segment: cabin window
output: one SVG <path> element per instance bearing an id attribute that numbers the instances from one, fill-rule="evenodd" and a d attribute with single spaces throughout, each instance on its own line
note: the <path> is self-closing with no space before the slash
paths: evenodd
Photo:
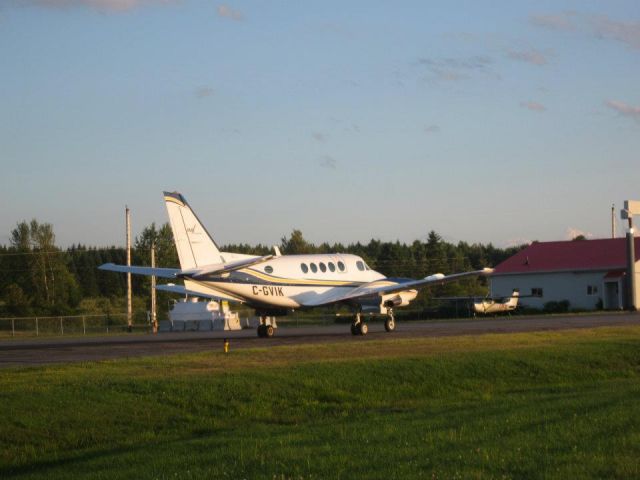
<path id="1" fill-rule="evenodd" d="M 320 262 L 319 265 L 319 267 L 322 272 L 326 272 L 327 268 L 326 265 L 322 262 Z"/>
<path id="2" fill-rule="evenodd" d="M 346 271 L 345 270 L 345 266 L 343 262 L 342 261 L 338 261 L 337 263 L 338 269 L 342 272 Z"/>
<path id="3" fill-rule="evenodd" d="M 315 273 L 319 270 L 318 269 L 315 263 L 310 263 L 310 267 L 312 272 Z"/>
<path id="4" fill-rule="evenodd" d="M 543 295 L 543 288 L 535 287 L 531 289 L 531 295 L 535 297 L 542 297 Z"/>
<path id="5" fill-rule="evenodd" d="M 588 285 L 587 288 L 587 295 L 592 296 L 594 296 L 598 294 L 598 287 L 595 285 Z"/>
<path id="6" fill-rule="evenodd" d="M 358 270 L 363 271 L 365 270 L 364 263 L 362 261 L 358 260 L 356 263 Z"/>
<path id="7" fill-rule="evenodd" d="M 332 262 L 328 262 L 328 267 L 331 272 L 335 272 L 336 268 L 334 263 Z"/>
<path id="8" fill-rule="evenodd" d="M 267 266 L 265 266 L 264 271 L 269 274 L 273 273 L 273 267 L 269 265 Z"/>
<path id="9" fill-rule="evenodd" d="M 303 273 L 308 273 L 309 269 L 307 265 L 305 263 L 301 263 L 301 265 L 300 266 Z"/>

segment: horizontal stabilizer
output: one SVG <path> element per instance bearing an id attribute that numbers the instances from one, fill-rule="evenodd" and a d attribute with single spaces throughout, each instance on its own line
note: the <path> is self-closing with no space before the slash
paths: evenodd
<path id="1" fill-rule="evenodd" d="M 200 268 L 182 271 L 181 276 L 191 277 L 196 279 L 206 275 L 217 275 L 238 270 L 258 264 L 263 263 L 274 258 L 274 255 L 268 255 L 260 257 L 254 257 L 233 262 L 223 263 L 205 266 Z"/>
<path id="2" fill-rule="evenodd" d="M 123 273 L 130 273 L 139 275 L 154 276 L 166 278 L 175 278 L 180 273 L 180 269 L 170 268 L 157 268 L 138 266 L 117 265 L 112 263 L 106 263 L 97 268 L 101 270 L 118 272 Z"/>

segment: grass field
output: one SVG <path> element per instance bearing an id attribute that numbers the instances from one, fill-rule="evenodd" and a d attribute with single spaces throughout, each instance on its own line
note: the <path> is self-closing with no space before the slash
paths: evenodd
<path id="1" fill-rule="evenodd" d="M 60 366 L 0 370 L 0 478 L 253 478 L 276 479 L 370 478 L 640 478 L 640 326 L 560 332 L 459 337 L 403 339 L 272 348 L 93 363 Z"/>

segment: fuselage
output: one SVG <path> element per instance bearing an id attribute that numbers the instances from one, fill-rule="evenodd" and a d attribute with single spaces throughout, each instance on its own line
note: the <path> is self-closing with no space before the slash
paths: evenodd
<path id="1" fill-rule="evenodd" d="M 202 276 L 188 280 L 201 287 L 222 293 L 255 307 L 302 308 L 344 293 L 364 284 L 376 281 L 386 282 L 385 276 L 373 270 L 358 256 L 350 254 L 306 254 L 279 256 L 254 266 L 219 275 Z"/>

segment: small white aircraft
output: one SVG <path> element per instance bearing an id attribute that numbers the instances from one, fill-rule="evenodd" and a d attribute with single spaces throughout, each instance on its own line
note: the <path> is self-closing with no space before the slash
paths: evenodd
<path id="1" fill-rule="evenodd" d="M 474 314 L 483 314 L 483 315 L 509 312 L 515 310 L 517 307 L 519 298 L 519 294 L 518 290 L 514 290 L 511 296 L 500 299 L 484 299 L 478 302 L 474 301 L 473 304 Z"/>
<path id="2" fill-rule="evenodd" d="M 435 297 L 436 300 L 452 301 L 456 302 L 461 301 L 465 302 L 468 306 L 470 315 L 476 316 L 478 314 L 484 315 L 510 312 L 516 309 L 520 297 L 518 289 L 512 291 L 511 296 L 501 297 L 490 297 L 486 296 L 482 297 L 474 296 L 442 297 Z"/>
<path id="3" fill-rule="evenodd" d="M 180 263 L 180 269 L 104 264 L 98 268 L 104 270 L 184 280 L 184 285 L 158 285 L 157 289 L 182 294 L 242 303 L 254 308 L 261 321 L 257 331 L 259 337 L 270 337 L 274 335 L 273 316 L 287 315 L 287 311 L 339 304 L 351 305 L 355 312 L 351 330 L 352 335 L 366 335 L 368 328 L 361 313 L 386 314 L 385 328 L 389 333 L 395 329 L 394 308 L 408 305 L 417 295 L 417 289 L 431 285 L 439 285 L 472 276 L 489 275 L 493 270 L 488 268 L 449 275 L 438 273 L 418 280 L 389 278 L 369 268 L 361 257 L 349 254 L 326 254 L 282 255 L 276 246 L 272 255 L 256 256 L 221 251 L 180 193 L 165 192 L 164 197 Z"/>

